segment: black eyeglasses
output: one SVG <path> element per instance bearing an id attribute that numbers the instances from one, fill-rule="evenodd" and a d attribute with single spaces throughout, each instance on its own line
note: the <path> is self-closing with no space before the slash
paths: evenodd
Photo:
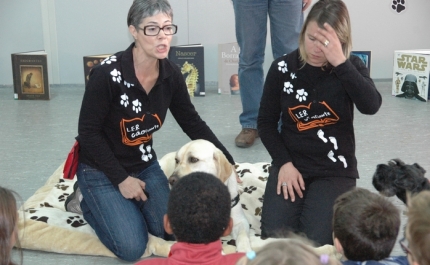
<path id="1" fill-rule="evenodd" d="M 173 24 L 170 25 L 167 25 L 163 27 L 156 26 L 152 25 L 144 26 L 143 28 L 137 27 L 139 29 L 143 31 L 144 33 L 144 35 L 151 36 L 157 36 L 160 32 L 162 29 L 165 35 L 172 35 L 176 34 L 178 26 Z"/>
<path id="2" fill-rule="evenodd" d="M 402 250 L 406 255 L 411 254 L 411 252 L 407 245 L 408 245 L 406 238 L 405 237 L 403 238 L 400 240 L 399 239 L 399 243 L 400 245 Z"/>

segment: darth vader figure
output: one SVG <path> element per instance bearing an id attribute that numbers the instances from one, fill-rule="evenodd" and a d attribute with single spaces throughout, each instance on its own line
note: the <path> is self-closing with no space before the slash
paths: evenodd
<path id="1" fill-rule="evenodd" d="M 417 78 L 414 74 L 409 74 L 405 76 L 405 80 L 401 88 L 402 93 L 395 96 L 398 97 L 402 97 L 410 99 L 415 98 L 421 101 L 426 102 L 426 100 L 420 96 L 419 97 L 419 92 L 417 84 Z"/>

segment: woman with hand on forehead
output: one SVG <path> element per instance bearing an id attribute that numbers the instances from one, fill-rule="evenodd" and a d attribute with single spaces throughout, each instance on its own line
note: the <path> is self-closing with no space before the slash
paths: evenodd
<path id="1" fill-rule="evenodd" d="M 333 244 L 331 222 L 333 214 L 333 205 L 336 198 L 343 193 L 355 187 L 358 176 L 353 119 L 355 106 L 362 114 L 375 114 L 381 106 L 382 99 L 369 75 L 369 71 L 359 58 L 350 54 L 352 46 L 350 19 L 346 5 L 340 0 L 320 0 L 315 3 L 309 13 L 303 26 L 299 39 L 299 48 L 291 53 L 275 60 L 267 74 L 258 117 L 258 128 L 261 139 L 272 158 L 272 165 L 265 191 L 261 221 L 262 237 L 279 237 L 290 231 L 302 233 L 319 244 Z M 281 116 L 282 126 L 278 131 L 278 121 Z"/>
<path id="2" fill-rule="evenodd" d="M 66 210 L 81 213 L 95 231 L 101 242 L 119 258 L 128 261 L 135 261 L 143 255 L 148 241 L 148 234 L 167 239 L 173 239 L 164 232 L 163 217 L 167 210 L 169 187 L 167 178 L 160 167 L 153 146 L 153 133 L 159 130 L 163 124 L 169 109 L 184 132 L 192 139 L 204 139 L 211 142 L 224 153 L 233 166 L 235 161 L 206 124 L 200 117 L 191 102 L 184 79 L 178 67 L 166 58 L 168 54 L 172 37 L 177 31 L 177 26 L 173 22 L 173 12 L 167 0 L 134 0 L 128 14 L 127 23 L 130 32 L 135 41 L 124 51 L 114 54 L 92 69 L 83 99 L 79 119 L 77 140 L 80 146 L 76 188 L 66 202 Z"/>

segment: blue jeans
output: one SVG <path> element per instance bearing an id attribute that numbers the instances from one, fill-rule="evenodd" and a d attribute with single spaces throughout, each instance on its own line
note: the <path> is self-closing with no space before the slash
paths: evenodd
<path id="1" fill-rule="evenodd" d="M 263 67 L 265 52 L 267 29 L 267 17 L 270 18 L 270 30 L 273 55 L 274 59 L 279 57 L 294 50 L 298 47 L 298 38 L 303 23 L 302 0 L 233 0 L 235 16 L 236 37 L 240 48 L 238 73 L 239 77 L 241 98 L 243 110 L 239 118 L 242 128 L 247 128 L 256 129 L 258 112 L 263 89 L 264 78 Z"/>
<path id="2" fill-rule="evenodd" d="M 101 242 L 119 258 L 128 261 L 134 261 L 140 258 L 145 251 L 148 240 L 148 233 L 161 238 L 168 238 L 164 231 L 163 218 L 167 211 L 168 196 L 170 191 L 167 178 L 159 166 L 158 161 L 154 161 L 150 166 L 135 176 L 146 183 L 146 190 L 149 195 L 149 199 L 145 202 L 132 199 L 126 199 L 120 192 L 118 186 L 114 186 L 109 180 L 103 172 L 82 163 L 78 164 L 77 177 L 78 184 L 83 196 L 81 203 L 84 218 L 94 230 Z"/>

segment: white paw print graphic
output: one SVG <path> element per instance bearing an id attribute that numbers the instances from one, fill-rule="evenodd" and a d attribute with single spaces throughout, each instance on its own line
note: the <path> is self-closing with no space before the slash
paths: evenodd
<path id="1" fill-rule="evenodd" d="M 152 149 L 150 145 L 149 145 L 145 147 L 144 144 L 141 144 L 139 147 L 139 149 L 142 153 L 141 159 L 146 162 L 147 162 L 151 159 L 152 159 L 151 149 L 152 151 Z"/>
<path id="2" fill-rule="evenodd" d="M 128 82 L 124 80 L 124 85 L 128 87 L 126 88 L 129 88 L 133 86 L 134 86 L 134 84 L 128 83 Z"/>
<path id="3" fill-rule="evenodd" d="M 124 93 L 125 94 L 121 95 L 121 102 L 120 100 L 121 105 L 124 105 L 122 106 L 127 107 L 129 105 L 128 96 Z"/>
<path id="4" fill-rule="evenodd" d="M 292 79 L 296 79 L 297 77 L 295 73 L 290 73 L 291 80 Z"/>
<path id="5" fill-rule="evenodd" d="M 284 82 L 284 87 L 283 91 L 289 94 L 293 92 L 293 85 L 288 81 L 289 82 Z"/>
<path id="6" fill-rule="evenodd" d="M 287 72 L 288 71 L 287 67 L 287 63 L 284 61 L 282 61 L 278 63 L 278 70 L 282 72 L 283 73 Z"/>
<path id="7" fill-rule="evenodd" d="M 132 106 L 133 111 L 136 111 L 134 112 L 139 113 L 141 111 L 141 107 L 142 105 L 138 100 L 137 98 L 136 100 L 132 101 L 133 107 Z"/>
<path id="8" fill-rule="evenodd" d="M 112 77 L 112 79 L 115 83 L 116 82 L 120 83 L 122 79 L 121 74 L 121 72 L 116 69 L 115 69 L 110 72 L 110 73 Z"/>
<path id="9" fill-rule="evenodd" d="M 297 90 L 296 99 L 297 99 L 301 102 L 304 101 L 306 101 L 306 96 L 308 96 L 308 93 L 303 89 L 299 89 Z"/>
<path id="10" fill-rule="evenodd" d="M 101 62 L 101 66 L 102 65 L 106 63 L 107 64 L 111 64 L 112 62 L 116 62 L 117 60 L 115 55 L 114 55 L 112 56 L 111 56 L 105 59 Z"/>

